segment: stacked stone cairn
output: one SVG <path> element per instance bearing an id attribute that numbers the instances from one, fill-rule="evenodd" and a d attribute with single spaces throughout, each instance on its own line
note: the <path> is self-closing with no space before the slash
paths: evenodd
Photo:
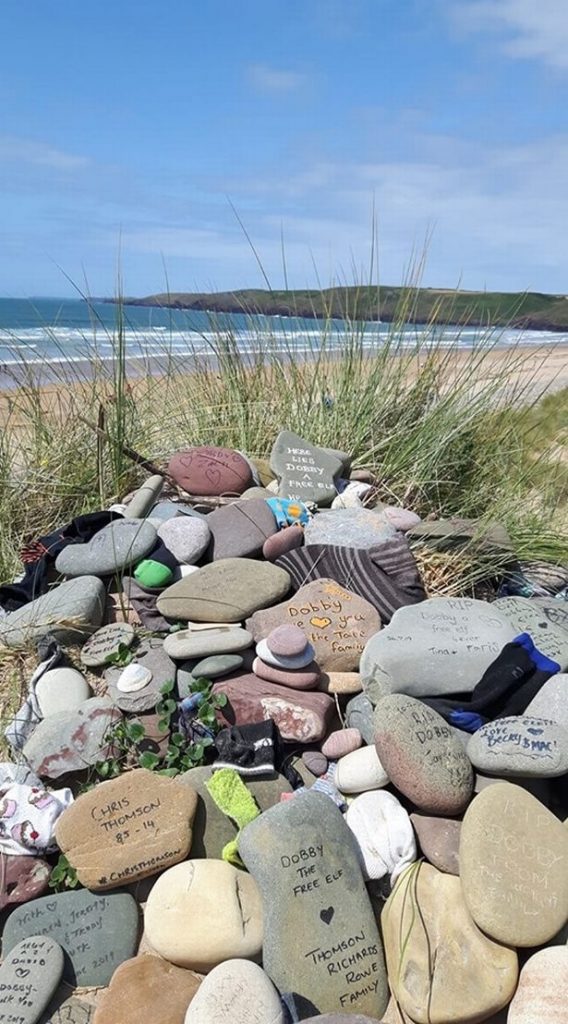
<path id="1" fill-rule="evenodd" d="M 2 664 L 26 650 L 24 704 L 4 726 L 11 756 L 0 765 L 0 1024 L 372 1024 L 568 1024 L 568 574 L 565 569 L 520 564 L 502 526 L 460 520 L 423 522 L 412 510 L 379 502 L 380 482 L 340 451 L 320 447 L 285 430 L 275 440 L 269 463 L 219 446 L 186 447 L 121 504 L 60 527 L 55 555 L 43 543 L 18 582 L 0 589 Z M 437 597 L 428 595 L 414 553 L 467 549 L 501 554 L 500 567 L 479 596 Z"/>

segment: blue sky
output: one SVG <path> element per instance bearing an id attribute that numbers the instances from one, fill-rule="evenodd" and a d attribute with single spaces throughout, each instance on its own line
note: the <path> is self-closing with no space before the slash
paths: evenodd
<path id="1" fill-rule="evenodd" d="M 0 90 L 0 295 L 71 295 L 65 274 L 95 295 L 114 293 L 119 261 L 126 293 L 141 295 L 166 288 L 191 291 L 263 286 L 263 278 L 238 217 L 247 230 L 273 288 L 284 286 L 282 238 L 290 287 L 326 285 L 368 273 L 374 207 L 378 226 L 379 277 L 383 283 L 400 283 L 410 262 L 429 238 L 423 280 L 428 285 L 568 292 L 568 0 L 256 0 L 3 0 L 0 21 L 3 39 Z"/>

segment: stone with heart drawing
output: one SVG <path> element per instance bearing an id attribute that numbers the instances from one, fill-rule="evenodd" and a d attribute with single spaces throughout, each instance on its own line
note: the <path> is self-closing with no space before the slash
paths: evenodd
<path id="1" fill-rule="evenodd" d="M 292 624 L 303 632 L 307 640 L 314 648 L 316 662 L 325 672 L 348 672 L 357 670 L 362 652 L 369 639 L 381 629 L 381 621 L 378 612 L 368 601 L 330 579 L 322 578 L 301 587 L 292 598 L 272 608 L 256 612 L 245 624 L 257 643 L 266 637 L 278 626 Z"/>
<path id="2" fill-rule="evenodd" d="M 135 565 L 149 553 L 156 543 L 157 535 L 155 528 L 149 523 L 141 519 L 124 519 L 116 519 L 101 530 L 86 544 L 69 544 L 58 554 L 55 565 L 57 572 L 72 577 L 87 575 L 106 576 Z"/>
<path id="3" fill-rule="evenodd" d="M 528 632 L 539 651 L 557 663 L 562 671 L 568 670 L 568 607 L 562 606 L 562 602 L 551 599 L 530 599 L 514 596 L 497 599 L 491 606 L 509 619 L 517 633 Z"/>
<path id="4" fill-rule="evenodd" d="M 64 959 L 62 947 L 52 939 L 42 935 L 35 935 L 24 939 L 13 948 L 0 967 L 0 1024 L 36 1024 L 50 1000 L 59 983 L 63 970 Z"/>
<path id="5" fill-rule="evenodd" d="M 472 735 L 466 749 L 473 766 L 484 772 L 502 777 L 512 776 L 550 778 L 568 773 L 568 729 L 550 720 L 523 715 L 504 717 L 488 723 Z"/>
<path id="6" fill-rule="evenodd" d="M 280 993 L 292 994 L 303 1015 L 332 1012 L 367 1014 L 378 1020 L 388 1003 L 388 989 L 382 946 L 375 918 L 359 865 L 356 842 L 337 807 L 322 793 L 305 792 L 269 809 L 244 828 L 239 839 L 239 853 L 261 890 L 264 912 L 263 967 Z"/>

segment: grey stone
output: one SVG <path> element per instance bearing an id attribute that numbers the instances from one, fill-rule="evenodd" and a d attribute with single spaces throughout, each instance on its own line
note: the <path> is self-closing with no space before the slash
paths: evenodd
<path id="1" fill-rule="evenodd" d="M 181 630 L 170 634 L 164 641 L 164 648 L 171 658 L 182 660 L 201 658 L 208 655 L 223 654 L 231 654 L 245 649 L 251 645 L 253 641 L 250 633 L 246 630 L 235 627 L 220 626 L 222 627 L 203 630 Z"/>
<path id="2" fill-rule="evenodd" d="M 381 763 L 392 783 L 421 810 L 431 813 L 452 816 L 464 810 L 472 796 L 474 781 L 472 766 L 460 742 L 453 736 L 450 726 L 432 709 L 414 698 L 399 694 L 390 694 L 380 701 L 375 710 L 376 731 L 375 736 L 376 749 Z"/>
<path id="3" fill-rule="evenodd" d="M 150 636 L 140 641 L 134 653 L 134 659 L 130 664 L 139 665 L 151 672 L 152 676 L 146 687 L 132 692 L 122 692 L 117 685 L 124 669 L 120 667 L 111 666 L 105 670 L 105 680 L 107 684 L 109 697 L 116 706 L 127 712 L 139 712 L 154 709 L 161 695 L 160 690 L 166 682 L 175 680 L 176 668 L 174 663 L 166 652 L 163 639 Z"/>
<path id="4" fill-rule="evenodd" d="M 360 549 L 374 547 L 396 536 L 396 529 L 378 512 L 362 508 L 349 508 L 320 512 L 312 518 L 305 528 L 305 545 L 327 544 L 333 546 L 344 546 Z"/>
<path id="5" fill-rule="evenodd" d="M 197 562 L 205 551 L 210 541 L 211 534 L 207 520 L 188 516 L 176 516 L 165 521 L 158 529 L 158 536 L 177 561 L 182 564 L 193 564 Z"/>
<path id="6" fill-rule="evenodd" d="M 329 505 L 337 493 L 335 481 L 342 471 L 342 461 L 336 455 L 314 445 L 290 431 L 282 431 L 275 440 L 270 459 L 270 466 L 279 478 L 278 494 L 287 498 L 311 501 L 321 505 Z"/>
<path id="7" fill-rule="evenodd" d="M 239 854 L 261 890 L 264 910 L 263 966 L 280 993 L 293 993 L 303 1008 L 303 1013 L 333 1012 L 338 1009 L 381 1017 L 388 1003 L 388 988 L 382 946 L 375 918 L 359 866 L 356 841 L 338 809 L 327 796 L 309 791 L 270 809 L 244 828 L 239 837 Z M 344 957 L 356 956 L 356 970 L 344 962 Z M 336 966 L 334 973 L 329 970 L 330 962 Z"/>
<path id="8" fill-rule="evenodd" d="M 509 620 L 517 633 L 528 632 L 539 650 L 560 665 L 560 672 L 568 668 L 568 606 L 552 599 L 513 597 L 507 597 L 496 600 L 491 607 L 495 608 Z"/>
<path id="9" fill-rule="evenodd" d="M 254 486 L 247 489 L 241 496 L 241 500 L 248 500 L 261 498 L 266 500 L 273 497 L 273 492 L 262 486 Z"/>
<path id="10" fill-rule="evenodd" d="M 345 708 L 345 722 L 348 727 L 353 728 L 357 728 L 366 744 L 374 744 L 375 732 L 375 726 L 374 707 L 369 698 L 365 693 L 360 693 L 350 699 Z"/>
<path id="11" fill-rule="evenodd" d="M 164 483 L 164 479 L 160 474 L 156 474 L 149 477 L 137 490 L 126 506 L 125 516 L 129 518 L 145 518 L 153 507 L 160 495 Z"/>
<path id="12" fill-rule="evenodd" d="M 78 709 L 53 715 L 39 723 L 24 747 L 23 753 L 32 768 L 39 776 L 54 779 L 69 772 L 81 771 L 110 756 L 111 749 L 106 738 L 110 728 L 122 718 L 120 711 L 108 699 L 95 697 L 88 700 Z"/>
<path id="13" fill-rule="evenodd" d="M 135 633 L 133 626 L 126 622 L 115 622 L 104 626 L 97 630 L 85 643 L 80 653 L 80 659 L 83 665 L 90 667 L 98 667 L 106 664 L 109 657 L 117 653 L 120 646 L 129 648 L 134 641 Z"/>
<path id="14" fill-rule="evenodd" d="M 31 936 L 44 935 L 60 944 L 65 954 L 63 978 L 72 985 L 84 987 L 107 985 L 118 965 L 133 955 L 137 944 L 139 917 L 138 908 L 132 896 L 124 893 L 97 894 L 83 889 L 45 896 L 14 910 L 6 921 L 3 933 L 3 956 L 7 955 L 21 940 Z"/>
<path id="15" fill-rule="evenodd" d="M 547 680 L 525 710 L 525 715 L 545 718 L 554 721 L 568 729 L 568 674 L 558 673 Z"/>
<path id="16" fill-rule="evenodd" d="M 237 828 L 230 818 L 221 811 L 211 797 L 206 787 L 206 783 L 214 773 L 211 766 L 203 766 L 189 770 L 178 777 L 179 781 L 188 785 L 198 793 L 197 810 L 192 824 L 193 836 L 190 857 L 194 859 L 212 858 L 219 859 L 226 844 L 234 840 L 237 835 Z M 261 779 L 249 778 L 245 779 L 247 788 L 252 794 L 259 808 L 262 812 L 279 803 L 282 793 L 292 793 L 292 788 L 284 776 L 274 773 L 274 777 Z"/>
<path id="17" fill-rule="evenodd" d="M 203 678 L 214 679 L 226 675 L 239 669 L 242 665 L 244 660 L 242 656 L 237 654 L 220 654 L 205 658 L 196 663 L 191 671 L 194 678 Z"/>
<path id="18" fill-rule="evenodd" d="M 306 641 L 304 636 L 304 648 L 302 653 L 290 656 L 286 656 L 272 652 L 269 647 L 266 639 L 260 641 L 256 646 L 256 654 L 265 664 L 288 671 L 298 670 L 304 668 L 312 662 L 315 658 L 315 653 L 314 649 L 310 643 Z"/>
<path id="19" fill-rule="evenodd" d="M 203 622 L 241 622 L 256 611 L 273 604 L 284 597 L 290 586 L 290 578 L 287 572 L 269 563 L 262 563 L 246 558 L 230 558 L 207 565 L 162 592 L 157 599 L 158 612 L 167 618 Z"/>
<path id="20" fill-rule="evenodd" d="M 179 516 L 189 516 L 201 519 L 206 519 L 205 515 L 197 511 L 191 506 L 182 502 L 176 502 L 169 500 L 163 500 L 154 505 L 151 511 L 151 517 L 153 521 L 157 521 L 164 522 L 172 518 Z"/>
<path id="21" fill-rule="evenodd" d="M 41 935 L 33 935 L 23 939 L 13 948 L 0 967 L 0 1024 L 35 1024 L 47 1006 L 59 984 L 63 970 L 63 950 L 54 940 Z"/>
<path id="22" fill-rule="evenodd" d="M 152 525 L 141 519 L 120 519 L 112 522 L 96 533 L 91 540 L 83 544 L 71 544 L 64 548 L 57 557 L 55 565 L 57 572 L 74 577 L 90 574 L 98 576 L 107 576 L 132 566 L 145 557 L 156 544 L 157 536 L 156 531 Z"/>
<path id="23" fill-rule="evenodd" d="M 489 666 L 518 632 L 496 605 L 469 598 L 434 598 L 415 605 L 405 606 L 395 611 L 390 624 L 370 639 L 361 657 L 360 672 L 364 690 L 374 704 L 385 694 L 398 692 L 417 697 L 471 692 Z"/>
<path id="24" fill-rule="evenodd" d="M 467 747 L 467 753 L 473 765 L 482 771 L 501 776 L 521 776 L 550 778 L 566 774 L 568 770 L 568 731 L 552 721 L 524 715 L 504 717 L 488 723 L 472 735 Z"/>
<path id="25" fill-rule="evenodd" d="M 83 576 L 79 579 L 68 580 L 26 605 L 0 619 L 0 643 L 10 647 L 20 647 L 39 639 L 48 633 L 52 634 L 62 643 L 77 643 L 95 631 L 102 622 L 106 601 L 106 592 L 103 583 L 96 576 Z"/>
<path id="26" fill-rule="evenodd" d="M 63 711 L 77 710 L 91 695 L 91 689 L 85 678 L 80 672 L 73 668 L 62 666 L 58 666 L 44 672 L 36 683 L 36 696 L 42 716 L 45 718 Z"/>
<path id="27" fill-rule="evenodd" d="M 39 1024 L 92 1024 L 95 1011 L 95 1006 L 76 997 L 68 995 L 69 989 L 63 984 L 52 1000 Z"/>
<path id="28" fill-rule="evenodd" d="M 261 554 L 264 542 L 279 531 L 275 518 L 265 499 L 257 498 L 244 501 L 237 501 L 214 510 L 207 518 L 207 524 L 211 532 L 210 557 L 214 560 L 239 557 L 253 557 Z"/>
<path id="29" fill-rule="evenodd" d="M 191 1002 L 184 1019 L 184 1024 L 284 1024 L 284 1013 L 279 994 L 262 968 L 256 964 L 244 959 L 230 959 L 218 965 L 203 980 Z"/>

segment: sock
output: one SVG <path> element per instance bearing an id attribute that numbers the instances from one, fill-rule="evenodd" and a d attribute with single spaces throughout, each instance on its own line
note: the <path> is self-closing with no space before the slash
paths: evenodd
<path id="1" fill-rule="evenodd" d="M 14 751 L 21 751 L 39 723 L 43 720 L 36 694 L 36 685 L 41 676 L 49 669 L 53 668 L 62 660 L 63 652 L 60 643 L 52 636 L 47 634 L 38 641 L 37 646 L 38 655 L 41 660 L 30 679 L 27 698 L 5 730 L 4 734 Z"/>
<path id="2" fill-rule="evenodd" d="M 280 738 L 276 724 L 271 720 L 240 726 L 233 726 L 222 730 L 217 734 L 215 743 L 219 755 L 213 766 L 214 770 L 218 768 L 231 768 L 243 775 L 257 775 L 275 772 L 276 747 Z"/>
<path id="3" fill-rule="evenodd" d="M 235 838 L 225 845 L 222 852 L 222 858 L 238 867 L 244 867 L 238 853 L 238 840 L 240 831 L 261 813 L 256 801 L 236 771 L 229 768 L 222 768 L 214 773 L 205 785 L 212 798 L 219 809 L 234 821 L 238 828 L 239 832 Z"/>

